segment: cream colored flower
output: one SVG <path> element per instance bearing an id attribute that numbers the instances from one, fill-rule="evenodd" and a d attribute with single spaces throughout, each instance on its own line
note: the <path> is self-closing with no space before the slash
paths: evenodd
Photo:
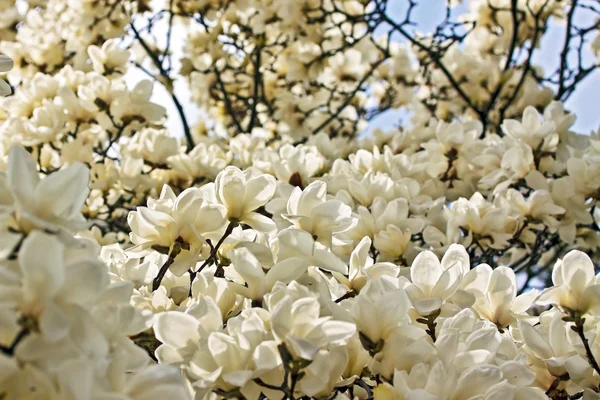
<path id="1" fill-rule="evenodd" d="M 446 299 L 450 298 L 459 288 L 462 278 L 469 270 L 470 266 L 469 257 L 464 247 L 457 245 L 452 245 L 447 251 L 442 259 L 441 263 L 434 253 L 427 251 L 422 252 L 416 257 L 411 266 L 410 270 L 412 285 L 407 286 L 406 290 L 416 311 L 423 316 L 427 316 L 440 308 Z"/>
<path id="2" fill-rule="evenodd" d="M 350 258 L 349 269 L 349 273 L 347 278 L 339 273 L 334 273 L 334 276 L 350 290 L 358 292 L 362 289 L 369 280 L 378 278 L 384 275 L 395 277 L 400 273 L 400 268 L 394 264 L 389 262 L 374 263 L 373 259 L 368 255 L 371 248 L 371 241 L 368 237 L 364 237 L 360 242 L 352 253 Z"/>
<path id="3" fill-rule="evenodd" d="M 593 273 L 595 272 L 594 265 L 588 255 L 578 250 L 572 250 L 561 260 L 559 260 L 555 263 L 552 274 L 553 287 L 545 289 L 541 294 L 537 301 L 538 304 L 550 304 L 562 307 L 570 312 L 577 312 L 584 314 L 589 312 L 594 314 L 600 311 L 600 285 L 598 282 L 598 277 Z"/>
<path id="4" fill-rule="evenodd" d="M 472 307 L 482 317 L 497 325 L 499 329 L 504 329 L 510 326 L 514 327 L 518 319 L 528 319 L 530 315 L 526 313 L 536 299 L 539 293 L 534 289 L 517 296 L 517 285 L 515 273 L 512 269 L 502 266 L 492 269 L 487 263 L 476 267 L 467 273 L 462 280 L 461 288 L 473 294 L 476 300 Z"/>
<path id="5" fill-rule="evenodd" d="M 315 240 L 328 247 L 331 246 L 334 234 L 346 231 L 354 224 L 354 219 L 352 216 L 351 208 L 338 199 L 327 199 L 327 185 L 322 181 L 315 181 L 303 190 L 299 188 L 295 188 L 291 194 L 287 204 L 287 213 L 281 216 L 287 220 L 297 228 L 305 231 L 311 234 Z"/>
<path id="6" fill-rule="evenodd" d="M 275 191 L 275 179 L 271 176 L 266 174 L 253 176 L 251 169 L 244 172 L 234 166 L 230 166 L 217 175 L 215 182 L 216 199 L 227 208 L 227 218 L 230 222 L 246 224 L 258 231 L 267 232 L 275 229 L 275 225 L 270 219 L 255 211 L 265 205 L 273 195 Z"/>
<path id="7" fill-rule="evenodd" d="M 37 170 L 35 162 L 25 149 L 19 146 L 14 146 L 9 153 L 8 178 L 8 183 L 14 199 L 14 208 L 18 229 L 25 233 L 35 229 L 46 229 L 53 232 L 64 230 L 72 232 L 85 228 L 89 224 L 83 217 L 81 211 L 89 192 L 88 186 L 89 176 L 89 169 L 81 163 L 75 163 L 68 167 L 49 175 L 45 179 L 41 179 Z"/>
<path id="8" fill-rule="evenodd" d="M 225 208 L 221 205 L 206 203 L 198 189 L 190 188 L 176 196 L 170 187 L 165 184 L 159 199 L 148 199 L 148 207 L 139 207 L 128 214 L 128 222 L 131 228 L 130 239 L 136 245 L 127 251 L 141 256 L 146 255 L 153 250 L 169 255 L 172 260 L 170 269 L 176 276 L 180 276 L 195 265 L 205 243 L 205 237 L 211 236 L 214 240 L 224 227 Z"/>
<path id="9" fill-rule="evenodd" d="M 50 343 L 59 341 L 65 337 L 73 327 L 78 315 L 72 307 L 91 308 L 101 295 L 108 283 L 108 277 L 106 267 L 96 259 L 90 257 L 84 258 L 80 255 L 69 256 L 69 252 L 56 236 L 49 235 L 40 231 L 33 231 L 24 241 L 19 253 L 19 265 L 21 276 L 21 287 L 16 299 L 19 312 L 25 318 L 30 318 L 35 324 L 45 339 Z"/>

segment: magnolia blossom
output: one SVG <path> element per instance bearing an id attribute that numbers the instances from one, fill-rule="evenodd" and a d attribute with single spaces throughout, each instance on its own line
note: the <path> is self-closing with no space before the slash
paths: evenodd
<path id="1" fill-rule="evenodd" d="M 88 223 L 80 213 L 88 195 L 89 169 L 82 164 L 76 163 L 50 175 L 44 179 L 40 178 L 35 162 L 29 154 L 20 146 L 15 146 L 10 150 L 7 182 L 14 200 L 12 207 L 14 214 L 17 229 L 26 233 L 35 229 L 44 229 L 55 232 L 61 230 L 66 230 L 72 232 L 87 227 Z"/>
<path id="2" fill-rule="evenodd" d="M 19 311 L 24 318 L 30 318 L 37 325 L 40 332 L 48 342 L 56 342 L 68 334 L 73 318 L 71 314 L 73 306 L 84 307 L 89 307 L 98 299 L 108 282 L 105 266 L 97 260 L 93 258 L 74 257 L 65 259 L 66 248 L 56 237 L 37 231 L 30 234 L 24 242 L 19 252 L 19 263 L 21 278 L 21 289 L 16 287 L 12 289 L 16 297 L 13 301 L 19 306 Z"/>
<path id="3" fill-rule="evenodd" d="M 500 266 L 493 270 L 489 265 L 482 264 L 467 272 L 461 283 L 461 288 L 475 296 L 475 302 L 472 307 L 484 318 L 497 325 L 500 330 L 510 326 L 514 326 L 518 320 L 530 319 L 526 312 L 538 296 L 538 291 L 533 289 L 517 297 L 517 284 L 514 271 L 504 266 Z"/>
<path id="4" fill-rule="evenodd" d="M 531 355 L 534 360 L 540 360 L 544 367 L 553 376 L 561 376 L 567 372 L 567 360 L 572 356 L 576 354 L 573 348 L 567 339 L 568 334 L 563 323 L 562 323 L 560 314 L 555 314 L 552 318 L 547 329 L 547 333 L 539 330 L 525 322 L 520 322 L 518 328 L 525 346 L 524 350 Z"/>
<path id="5" fill-rule="evenodd" d="M 109 40 L 103 43 L 101 48 L 92 45 L 87 49 L 95 72 L 101 74 L 124 73 L 126 69 L 126 65 L 130 55 L 129 51 L 123 50 L 118 47 L 118 42 L 115 40 Z"/>
<path id="6" fill-rule="evenodd" d="M 389 337 L 409 319 L 407 314 L 410 309 L 411 305 L 410 301 L 405 291 L 401 288 L 392 286 L 388 288 L 384 287 L 389 285 L 380 280 L 368 283 L 354 300 L 352 304 L 351 312 L 358 330 L 375 347 L 367 350 L 374 351 L 380 347 L 380 341 L 384 341 Z"/>
<path id="7" fill-rule="evenodd" d="M 222 330 L 222 317 L 220 311 L 214 301 L 205 297 L 200 299 L 193 309 L 196 313 L 175 311 L 170 311 L 163 313 L 157 315 L 153 325 L 157 339 L 162 343 L 155 353 L 161 362 L 168 363 L 180 363 L 191 360 L 198 347 L 201 338 L 207 338 L 210 333 Z"/>
<path id="8" fill-rule="evenodd" d="M 325 183 L 321 181 L 315 181 L 303 190 L 299 188 L 295 188 L 290 195 L 287 206 L 287 213 L 281 216 L 298 228 L 304 230 L 312 235 L 318 241 L 327 246 L 331 246 L 333 238 L 333 234 L 343 232 L 350 228 L 354 222 L 354 220 L 351 215 L 351 209 L 340 200 L 333 199 L 327 200 L 327 187 Z"/>
<path id="9" fill-rule="evenodd" d="M 581 251 L 573 250 L 566 255 L 563 259 L 556 262 L 552 273 L 552 279 L 554 286 L 543 291 L 537 301 L 540 304 L 552 304 L 562 307 L 570 312 L 578 312 L 582 313 L 591 312 L 597 312 L 600 300 L 600 285 L 597 283 L 598 277 L 594 275 L 594 265 L 588 256 Z"/>
<path id="10" fill-rule="evenodd" d="M 262 175 L 252 176 L 252 171 L 248 171 L 244 173 L 236 167 L 229 166 L 216 177 L 215 184 L 215 192 L 218 201 L 226 207 L 227 211 L 227 217 L 230 222 L 243 223 L 247 224 L 260 231 L 269 231 L 275 228 L 273 222 L 256 211 L 256 210 L 267 203 L 273 195 L 275 190 L 275 181 L 273 177 L 269 175 Z"/>
<path id="11" fill-rule="evenodd" d="M 234 290 L 246 298 L 256 301 L 260 301 L 265 294 L 269 293 L 276 282 L 281 282 L 288 283 L 299 278 L 308 269 L 308 263 L 306 259 L 302 257 L 292 257 L 277 263 L 270 267 L 266 273 L 254 255 L 246 248 L 235 249 L 231 260 L 236 271 L 245 283 L 232 286 Z"/>
<path id="12" fill-rule="evenodd" d="M 529 106 L 524 110 L 522 122 L 509 119 L 503 122 L 502 128 L 505 133 L 512 138 L 519 140 L 523 140 L 533 149 L 540 148 L 544 150 L 550 146 L 556 146 L 558 139 L 555 123 L 552 121 L 541 120 L 539 115 L 533 106 Z"/>
<path id="13" fill-rule="evenodd" d="M 148 207 L 140 207 L 128 215 L 128 222 L 132 230 L 130 237 L 135 246 L 128 251 L 144 255 L 153 249 L 168 255 L 173 259 L 170 269 L 176 275 L 181 275 L 194 265 L 205 243 L 205 236 L 222 229 L 224 225 L 225 208 L 221 205 L 206 203 L 197 189 L 190 188 L 176 197 L 170 187 L 164 186 L 159 199 L 148 199 Z"/>
<path id="14" fill-rule="evenodd" d="M 413 305 L 419 314 L 425 316 L 429 315 L 440 308 L 445 300 L 451 297 L 459 288 L 462 278 L 467 272 L 470 266 L 469 257 L 465 250 L 462 246 L 452 245 L 448 250 L 440 262 L 435 254 L 427 251 L 420 253 L 415 259 L 410 269 L 412 285 L 407 286 L 406 291 L 410 298 Z"/>
<path id="15" fill-rule="evenodd" d="M 277 341 L 285 343 L 289 348 L 292 355 L 305 360 L 312 360 L 318 355 L 319 349 L 328 346 L 345 345 L 356 330 L 356 326 L 350 322 L 333 320 L 329 317 L 319 317 L 319 304 L 315 298 L 306 298 L 295 300 L 287 295 L 275 305 L 272 311 L 271 321 L 274 336 Z"/>
<path id="16" fill-rule="evenodd" d="M 0 0 L 0 67 L 8 83 L 1 81 L 0 122 L 0 399 L 107 400 L 331 399 L 338 400 L 393 399 L 399 400 L 596 399 L 600 389 L 600 281 L 596 270 L 600 257 L 600 133 L 581 131 L 567 101 L 595 75 L 600 46 L 599 24 L 583 21 L 596 10 L 586 2 L 549 0 L 473 0 L 441 2 L 412 1 L 398 16 L 391 2 L 324 0 L 136 0 Z M 420 11 L 445 14 L 443 23 L 427 31 L 411 25 Z M 536 65 L 539 49 L 556 51 L 558 66 Z M 560 24 L 565 40 L 550 47 L 544 35 Z"/>
<path id="17" fill-rule="evenodd" d="M 366 236 L 358 245 L 351 255 L 349 265 L 348 278 L 339 273 L 333 275 L 349 288 L 347 289 L 359 292 L 370 279 L 376 279 L 383 275 L 388 275 L 395 278 L 399 273 L 399 269 L 395 264 L 387 262 L 375 263 L 368 253 L 372 244 L 371 240 Z"/>

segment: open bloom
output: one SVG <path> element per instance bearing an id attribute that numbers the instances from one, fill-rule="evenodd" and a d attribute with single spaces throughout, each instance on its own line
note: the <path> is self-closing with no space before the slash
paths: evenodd
<path id="1" fill-rule="evenodd" d="M 258 231 L 267 232 L 275 229 L 274 221 L 255 211 L 266 204 L 271 198 L 275 192 L 276 185 L 275 180 L 272 176 L 265 174 L 253 176 L 251 169 L 244 172 L 234 166 L 230 166 L 217 175 L 215 182 L 216 196 L 217 200 L 226 207 L 228 221 L 246 224 Z"/>
<path id="2" fill-rule="evenodd" d="M 131 211 L 128 216 L 128 222 L 131 228 L 130 239 L 136 246 L 129 249 L 129 253 L 134 253 L 140 256 L 146 255 L 153 249 L 168 255 L 175 259 L 169 269 L 176 275 L 180 276 L 195 264 L 205 242 L 205 236 L 217 236 L 216 232 L 223 228 L 225 211 L 223 205 L 206 203 L 196 188 L 187 189 L 178 196 L 175 195 L 170 187 L 165 184 L 159 199 L 148 199 L 148 207 L 138 207 L 136 211 Z"/>
<path id="3" fill-rule="evenodd" d="M 350 258 L 349 269 L 349 275 L 347 278 L 343 275 L 339 273 L 334 273 L 334 276 L 342 283 L 347 286 L 349 290 L 360 291 L 370 279 L 376 279 L 384 274 L 392 277 L 396 277 L 401 269 L 393 263 L 387 262 L 374 263 L 374 259 L 369 256 L 369 251 L 372 243 L 369 237 L 365 236 L 360 242 L 352 253 Z"/>
<path id="4" fill-rule="evenodd" d="M 526 322 L 519 321 L 518 328 L 524 344 L 523 350 L 530 358 L 534 366 L 542 367 L 554 376 L 563 376 L 567 371 L 567 362 L 569 358 L 576 354 L 574 348 L 570 343 L 568 336 L 571 333 L 562 320 L 563 315 L 553 310 L 549 322 L 543 325 L 541 324 L 535 327 Z"/>
<path id="5" fill-rule="evenodd" d="M 500 266 L 493 270 L 488 264 L 483 264 L 476 267 L 467 273 L 464 278 L 461 287 L 475 296 L 476 300 L 473 308 L 478 312 L 480 316 L 492 322 L 502 329 L 515 324 L 517 319 L 526 319 L 529 317 L 526 313 L 539 293 L 534 289 L 517 296 L 517 285 L 514 271 L 508 267 Z"/>
<path id="6" fill-rule="evenodd" d="M 42 180 L 37 170 L 35 162 L 29 153 L 21 146 L 14 146 L 9 153 L 8 178 L 8 184 L 14 199 L 14 209 L 19 231 L 28 232 L 34 229 L 44 229 L 54 232 L 61 230 L 73 232 L 84 228 L 88 226 L 81 212 L 89 192 L 88 186 L 89 176 L 89 169 L 81 163 L 75 163 L 65 168 L 51 174 Z"/>
<path id="7" fill-rule="evenodd" d="M 554 122 L 544 120 L 533 106 L 528 106 L 523 113 L 523 117 L 521 122 L 512 119 L 508 119 L 503 122 L 501 128 L 506 135 L 514 139 L 524 142 L 534 149 L 538 147 L 543 141 L 542 148 L 544 150 L 548 147 L 555 146 L 558 141 L 558 135 L 556 132 L 556 127 Z"/>
<path id="8" fill-rule="evenodd" d="M 600 309 L 600 284 L 598 284 L 598 276 L 594 276 L 594 265 L 588 255 L 578 250 L 572 250 L 561 260 L 559 260 L 555 263 L 552 275 L 553 287 L 544 290 L 537 301 L 539 304 L 546 305 L 551 304 L 559 306 L 571 311 L 576 311 L 582 313 L 590 312 L 597 313 Z"/>
<path id="9" fill-rule="evenodd" d="M 426 316 L 439 309 L 446 299 L 450 298 L 459 288 L 462 278 L 470 268 L 469 257 L 464 247 L 457 245 L 452 245 L 445 254 L 441 263 L 435 254 L 429 251 L 421 252 L 415 259 L 411 266 L 411 275 L 412 285 L 407 286 L 406 290 L 415 308 L 419 314 Z"/>
<path id="10" fill-rule="evenodd" d="M 341 201 L 336 199 L 327 200 L 327 186 L 325 182 L 321 181 L 316 181 L 307 186 L 303 192 L 300 188 L 296 187 L 290 196 L 287 206 L 287 213 L 281 215 L 296 227 L 310 233 L 319 242 L 329 247 L 332 243 L 332 238 L 333 234 L 343 232 L 347 230 L 356 222 L 352 215 L 352 209 Z"/>
<path id="11" fill-rule="evenodd" d="M 234 268 L 237 273 L 244 280 L 243 284 L 233 284 L 232 288 L 238 293 L 249 299 L 257 301 L 261 300 L 264 295 L 270 292 L 277 281 L 288 283 L 300 277 L 307 269 L 309 265 L 308 260 L 302 257 L 294 257 L 288 258 L 273 265 L 265 272 L 256 257 L 246 248 L 242 248 L 235 249 L 232 259 Z"/>
<path id="12" fill-rule="evenodd" d="M 199 393 L 215 388 L 228 392 L 240 388 L 244 388 L 255 375 L 255 367 L 261 364 L 254 353 L 257 346 L 265 342 L 268 337 L 266 326 L 259 313 L 248 310 L 230 322 L 227 332 L 211 332 L 207 339 L 200 342 L 198 349 L 190 363 L 187 373 Z"/>
<path id="13" fill-rule="evenodd" d="M 296 300 L 286 294 L 273 308 L 271 318 L 272 329 L 276 340 L 287 344 L 293 356 L 306 360 L 313 360 L 321 350 L 328 346 L 345 345 L 356 331 L 356 327 L 353 323 L 335 320 L 330 317 L 320 317 L 320 305 L 316 298 L 307 297 Z"/>
<path id="14" fill-rule="evenodd" d="M 411 304 L 409 299 L 405 291 L 399 288 L 390 290 L 383 284 L 381 280 L 370 280 L 364 287 L 354 301 L 352 305 L 351 312 L 357 327 L 365 341 L 369 342 L 376 346 L 380 340 L 385 340 L 403 325 L 407 325 L 409 319 L 408 314 Z"/>
<path id="15" fill-rule="evenodd" d="M 108 277 L 106 266 L 95 258 L 87 258 L 80 255 L 70 256 L 64 245 L 56 236 L 47 234 L 40 231 L 33 231 L 24 241 L 19 252 L 19 268 L 22 276 L 20 292 L 14 294 L 18 302 L 18 308 L 22 316 L 29 318 L 39 327 L 39 331 L 48 342 L 55 342 L 63 338 L 68 334 L 72 321 L 78 316 L 77 307 L 92 307 L 107 285 Z"/>
<path id="16" fill-rule="evenodd" d="M 208 338 L 210 333 L 221 331 L 223 323 L 221 312 L 215 302 L 210 297 L 200 297 L 199 301 L 194 307 L 190 307 L 187 312 L 173 311 L 169 311 L 161 313 L 156 316 L 153 328 L 157 339 L 162 343 L 156 350 L 156 356 L 161 363 L 170 364 L 182 364 L 190 361 L 197 350 L 201 340 Z"/>

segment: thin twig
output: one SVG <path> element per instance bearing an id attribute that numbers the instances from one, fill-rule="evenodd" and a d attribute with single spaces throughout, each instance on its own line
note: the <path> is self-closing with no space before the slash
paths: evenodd
<path id="1" fill-rule="evenodd" d="M 166 79 L 170 87 L 167 87 L 164 82 L 161 82 L 165 87 L 169 93 L 179 114 L 187 144 L 188 151 L 194 148 L 194 143 L 189 124 L 182 105 L 178 98 L 174 92 L 173 81 L 154 52 L 150 48 L 141 36 L 139 32 L 135 27 L 133 21 L 129 25 L 136 38 L 148 55 L 156 67 L 159 71 L 160 75 Z"/>

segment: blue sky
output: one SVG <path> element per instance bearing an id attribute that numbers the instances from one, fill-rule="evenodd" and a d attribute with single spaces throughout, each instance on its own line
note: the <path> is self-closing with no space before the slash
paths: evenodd
<path id="1" fill-rule="evenodd" d="M 579 133 L 588 133 L 599 128 L 600 122 L 597 95 L 600 91 L 600 71 L 595 71 L 582 82 L 576 91 L 568 100 L 565 107 L 577 115 L 577 120 L 574 126 L 574 130 Z M 541 65 L 546 71 L 555 70 L 564 39 L 565 27 L 554 23 L 543 38 L 541 48 L 534 60 L 536 65 Z M 420 5 L 414 10 L 413 15 L 420 31 L 430 31 L 443 20 L 445 9 L 445 0 L 421 0 Z M 177 113 L 164 88 L 157 84 L 154 89 L 153 100 L 167 108 L 169 119 L 167 125 L 170 131 L 176 133 L 183 132 Z M 180 81 L 176 83 L 176 91 L 183 103 L 189 120 L 192 124 L 204 115 L 190 100 L 190 94 L 186 81 Z M 389 112 L 380 116 L 370 123 L 368 131 L 374 128 L 391 129 L 399 122 L 399 112 Z M 407 0 L 389 0 L 389 11 L 392 16 L 403 18 Z M 174 36 L 176 45 L 172 47 L 176 58 L 181 57 L 181 49 L 186 38 L 183 32 L 175 29 Z M 138 71 L 131 72 L 131 81 L 138 81 L 147 77 Z M 588 59 L 592 61 L 593 57 L 590 52 Z M 466 4 L 469 0 L 464 0 Z"/>
<path id="2" fill-rule="evenodd" d="M 588 133 L 600 127 L 600 110 L 598 96 L 600 92 L 600 71 L 596 70 L 587 77 L 578 87 L 566 103 L 566 108 L 577 115 L 577 119 L 574 125 L 573 130 L 579 133 Z M 534 64 L 540 66 L 546 71 L 553 71 L 557 65 L 565 34 L 565 26 L 553 23 L 544 36 L 540 47 L 537 51 L 537 56 L 534 56 Z M 444 18 L 446 0 L 422 0 L 419 6 L 413 10 L 414 21 L 418 24 L 418 29 L 423 32 L 432 31 Z M 369 130 L 375 128 L 388 129 L 397 124 L 399 116 L 397 112 L 389 112 L 380 116 L 371 123 Z M 388 8 L 390 15 L 400 19 L 404 17 L 407 0 L 390 0 Z M 593 61 L 593 56 L 588 50 L 587 62 Z M 581 17 L 580 22 L 589 22 L 589 18 Z M 468 0 L 464 0 L 465 4 L 468 4 Z"/>

